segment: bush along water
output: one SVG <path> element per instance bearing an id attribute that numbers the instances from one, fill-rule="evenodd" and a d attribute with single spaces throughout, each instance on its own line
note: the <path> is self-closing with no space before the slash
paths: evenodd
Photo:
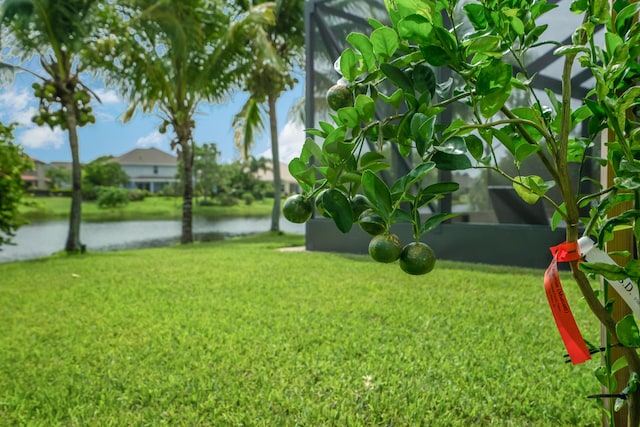
<path id="1" fill-rule="evenodd" d="M 373 256 L 386 263 L 399 252 L 389 228 L 394 222 L 410 222 L 415 243 L 405 241 L 399 256 L 403 272 L 422 275 L 432 270 L 435 256 L 429 247 L 416 246 L 422 237 L 453 215 L 441 212 L 424 218 L 419 209 L 459 190 L 458 183 L 433 181 L 433 174 L 439 170 L 457 171 L 474 169 L 499 175 L 510 183 L 522 200 L 532 204 L 541 199 L 554 209 L 552 227 L 566 223 L 566 241 L 554 249 L 555 258 L 545 277 L 545 289 L 572 363 L 587 361 L 592 353 L 603 352 L 603 363 L 596 371 L 596 377 L 608 391 L 595 395 L 611 423 L 622 413 L 630 426 L 640 425 L 640 360 L 636 350 L 640 345 L 640 333 L 635 319 L 640 313 L 638 248 L 622 253 L 624 267 L 612 262 L 606 253 L 606 244 L 625 232 L 633 234 L 635 246 L 640 240 L 640 132 L 638 128 L 640 65 L 640 26 L 636 19 L 640 5 L 626 0 L 574 0 L 569 9 L 582 18 L 567 42 L 546 39 L 547 25 L 538 22 L 558 6 L 543 0 L 486 0 L 463 2 L 427 0 L 385 0 L 390 26 L 370 18 L 371 33 L 351 33 L 346 37 L 347 47 L 335 63 L 342 78 L 329 91 L 330 119 L 311 130 L 299 156 L 291 161 L 288 167 L 303 191 L 296 200 L 295 221 L 308 218 L 307 211 L 314 205 L 344 233 L 356 223 L 373 235 Z M 604 347 L 586 346 L 572 318 L 555 269 L 555 262 L 568 262 L 574 283 L 607 333 Z M 551 46 L 562 67 L 560 93 L 534 91 L 537 73 L 527 68 L 527 58 Z M 390 165 L 390 147 L 411 160 L 414 169 L 390 182 L 381 178 Z M 580 104 L 572 103 L 571 72 L 581 69 L 591 74 L 594 83 Z M 609 284 L 618 286 L 617 304 L 626 304 L 633 314 L 614 320 Z M 444 114 L 451 106 L 465 106 L 468 112 L 465 119 L 448 120 Z M 590 165 L 608 170 L 614 179 L 601 184 Z M 545 173 L 527 174 L 522 165 L 535 158 Z M 593 289 L 589 276 L 606 278 L 603 291 Z M 353 200 L 365 196 L 368 207 L 355 213 Z M 622 383 L 613 375 L 622 368 L 630 372 Z M 621 347 L 622 357 L 614 362 L 610 347 Z M 599 148 L 602 133 L 608 136 L 601 155 Z M 507 153 L 508 162 L 500 161 L 498 153 Z M 576 136 L 578 128 L 586 129 L 583 136 Z"/>

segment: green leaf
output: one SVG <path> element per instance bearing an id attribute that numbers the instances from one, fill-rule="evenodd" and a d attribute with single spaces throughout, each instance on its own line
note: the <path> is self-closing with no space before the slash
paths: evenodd
<path id="1" fill-rule="evenodd" d="M 344 125 L 349 128 L 353 128 L 359 125 L 360 121 L 359 122 L 359 117 L 358 110 L 354 107 L 346 107 L 344 108 L 340 108 L 337 113 L 338 119 L 339 119 L 339 123 Z"/>
<path id="2" fill-rule="evenodd" d="M 385 62 L 394 55 L 399 46 L 399 41 L 398 36 L 394 30 L 388 27 L 382 27 L 373 31 L 370 37 L 371 42 L 373 46 L 373 50 L 379 62 Z"/>
<path id="3" fill-rule="evenodd" d="M 628 362 L 626 358 L 625 357 L 621 357 L 614 362 L 611 367 L 611 373 L 614 374 L 622 369 L 626 368 L 628 366 Z"/>
<path id="4" fill-rule="evenodd" d="M 490 118 L 494 116 L 505 104 L 509 97 L 511 93 L 511 89 L 509 84 L 509 87 L 505 87 L 499 90 L 488 95 L 483 96 L 480 101 L 480 110 L 482 115 L 486 118 Z"/>
<path id="5" fill-rule="evenodd" d="M 412 117 L 410 126 L 411 130 L 411 135 L 415 142 L 418 153 L 423 156 L 430 144 L 433 137 L 435 128 L 436 116 L 429 117 L 421 113 L 417 113 Z"/>
<path id="6" fill-rule="evenodd" d="M 355 103 L 355 107 L 359 114 L 361 119 L 366 122 L 370 121 L 374 118 L 375 114 L 375 104 L 374 100 L 370 97 L 363 94 L 359 94 L 356 98 Z"/>
<path id="7" fill-rule="evenodd" d="M 458 190 L 460 186 L 459 183 L 453 182 L 438 182 L 440 183 L 433 184 L 423 189 L 421 193 L 424 194 L 429 194 L 440 195 L 454 192 Z"/>
<path id="8" fill-rule="evenodd" d="M 421 52 L 426 62 L 432 65 L 437 67 L 442 66 L 446 64 L 450 61 L 451 57 L 450 53 L 448 52 L 440 46 L 436 45 L 425 45 L 420 47 Z"/>
<path id="9" fill-rule="evenodd" d="M 606 366 L 600 366 L 594 368 L 594 375 L 600 383 L 602 385 L 605 387 L 615 389 L 615 387 L 612 387 L 616 381 L 614 377 L 608 371 Z"/>
<path id="10" fill-rule="evenodd" d="M 512 65 L 498 61 L 492 61 L 489 65 L 482 68 L 479 73 L 476 86 L 477 94 L 481 96 L 486 96 L 498 92 L 503 92 L 509 89 L 513 72 Z"/>
<path id="11" fill-rule="evenodd" d="M 615 51 L 616 48 L 624 42 L 622 38 L 617 34 L 610 32 L 606 32 L 605 35 L 605 44 L 607 52 L 612 56 Z"/>
<path id="12" fill-rule="evenodd" d="M 459 215 L 456 213 L 440 213 L 433 215 L 426 219 L 422 226 L 420 230 L 420 235 L 423 235 L 435 228 L 443 222 L 455 217 Z"/>
<path id="13" fill-rule="evenodd" d="M 301 152 L 300 159 L 303 163 L 309 163 L 313 159 L 321 161 L 322 159 L 322 150 L 314 140 L 308 137 L 305 141 Z"/>
<path id="14" fill-rule="evenodd" d="M 397 27 L 399 36 L 404 39 L 409 40 L 419 45 L 425 45 L 430 44 L 430 36 L 433 26 L 427 18 L 421 15 L 415 14 L 408 16 L 399 21 Z"/>
<path id="15" fill-rule="evenodd" d="M 574 0 L 570 6 L 570 10 L 574 13 L 581 14 L 588 10 L 589 6 L 589 1 L 587 0 Z"/>
<path id="16" fill-rule="evenodd" d="M 500 37 L 491 35 L 483 35 L 485 36 L 476 37 L 465 42 L 466 50 L 468 55 L 472 55 L 478 53 L 491 53 L 499 50 L 502 41 Z M 500 51 L 500 56 L 502 55 Z"/>
<path id="17" fill-rule="evenodd" d="M 535 145 L 524 142 L 516 146 L 515 158 L 518 162 L 522 163 L 526 158 L 532 155 L 541 150 L 541 145 Z"/>
<path id="18" fill-rule="evenodd" d="M 334 221 L 337 227 L 341 232 L 346 233 L 351 229 L 354 221 L 353 213 L 350 202 L 343 193 L 335 189 L 329 189 L 323 192 L 321 197 L 323 206 L 329 215 Z"/>
<path id="19" fill-rule="evenodd" d="M 360 158 L 359 161 L 359 166 L 361 169 L 365 169 L 374 164 L 384 161 L 386 159 L 384 155 L 376 151 L 365 152 Z"/>
<path id="20" fill-rule="evenodd" d="M 382 93 L 379 93 L 379 95 L 383 101 L 384 101 L 393 106 L 393 107 L 397 109 L 399 108 L 401 103 L 404 98 L 404 93 L 401 89 L 397 89 L 391 96 L 387 96 Z"/>
<path id="21" fill-rule="evenodd" d="M 323 143 L 323 150 L 324 152 L 326 146 L 334 142 L 343 142 L 345 138 L 346 132 L 346 128 L 341 126 L 334 129 L 328 134 Z"/>
<path id="22" fill-rule="evenodd" d="M 435 93 L 437 85 L 435 74 L 431 67 L 423 64 L 418 64 L 413 69 L 411 77 L 413 81 L 413 85 L 418 92 L 423 93 L 430 93 L 430 99 L 432 99 Z"/>
<path id="23" fill-rule="evenodd" d="M 364 194 L 370 201 L 375 212 L 384 219 L 385 223 L 389 223 L 392 207 L 392 198 L 388 187 L 376 174 L 368 170 L 365 170 L 362 175 L 361 181 Z"/>
<path id="24" fill-rule="evenodd" d="M 529 204 L 535 204 L 544 193 L 540 194 L 540 191 L 535 191 L 544 185 L 544 180 L 538 176 L 533 175 L 531 176 L 514 177 L 516 182 L 513 183 L 513 187 L 516 192 L 522 200 Z"/>
<path id="25" fill-rule="evenodd" d="M 547 4 L 547 1 L 537 1 L 531 5 L 530 10 L 531 15 L 534 20 L 546 13 L 554 9 L 559 6 L 556 4 Z M 583 0 L 578 0 L 581 1 Z"/>
<path id="26" fill-rule="evenodd" d="M 344 78 L 351 82 L 355 80 L 358 75 L 357 66 L 357 60 L 355 52 L 351 49 L 347 48 L 341 54 L 339 63 L 340 71 Z"/>
<path id="27" fill-rule="evenodd" d="M 616 324 L 616 333 L 621 344 L 622 344 L 628 347 L 640 347 L 640 331 L 638 327 L 632 314 L 626 316 Z"/>
<path id="28" fill-rule="evenodd" d="M 436 168 L 443 170 L 462 170 L 469 169 L 473 167 L 469 158 L 465 155 L 456 155 L 450 154 L 443 152 L 439 151 L 434 154 L 432 159 L 436 164 Z"/>
<path id="29" fill-rule="evenodd" d="M 520 36 L 524 35 L 525 29 L 523 22 L 516 16 L 514 16 L 510 21 L 510 25 L 516 34 Z"/>
<path id="30" fill-rule="evenodd" d="M 482 30 L 487 28 L 488 24 L 485 15 L 485 7 L 480 4 L 474 3 L 466 3 L 463 7 L 469 20 L 473 26 L 477 30 Z"/>
<path id="31" fill-rule="evenodd" d="M 298 182 L 305 193 L 309 193 L 313 188 L 315 184 L 315 173 L 313 168 L 308 167 L 306 163 L 299 158 L 295 158 L 290 161 L 288 168 L 290 173 Z"/>
<path id="32" fill-rule="evenodd" d="M 413 85 L 411 80 L 403 71 L 396 67 L 390 64 L 381 64 L 380 69 L 386 77 L 392 81 L 397 87 L 408 93 L 413 93 L 414 91 Z"/>
<path id="33" fill-rule="evenodd" d="M 319 121 L 319 125 L 324 133 L 328 135 L 330 133 L 336 128 L 331 124 L 327 122 L 321 121 Z"/>
<path id="34" fill-rule="evenodd" d="M 476 161 L 481 162 L 484 152 L 484 145 L 481 139 L 475 135 L 469 135 L 464 138 L 466 145 L 467 150 L 472 156 Z"/>
<path id="35" fill-rule="evenodd" d="M 434 147 L 437 150 L 444 153 L 455 155 L 463 155 L 467 153 L 467 147 L 466 143 L 464 139 L 456 136 L 449 139 L 439 145 Z"/>
<path id="36" fill-rule="evenodd" d="M 597 274 L 602 276 L 609 280 L 617 281 L 618 280 L 624 280 L 628 278 L 626 272 L 624 268 L 614 264 L 602 263 L 580 263 L 579 267 L 583 272 L 593 274 Z"/>
<path id="37" fill-rule="evenodd" d="M 373 45 L 367 36 L 361 33 L 353 32 L 347 35 L 346 40 L 349 43 L 361 53 L 366 70 L 366 71 L 370 71 L 375 69 L 375 65 L 376 61 L 375 56 L 373 49 Z"/>
<path id="38" fill-rule="evenodd" d="M 625 25 L 627 20 L 633 20 L 636 15 L 640 12 L 640 3 L 634 2 L 623 8 L 617 15 L 616 18 L 616 32 L 623 35 L 626 34 Z"/>
<path id="39" fill-rule="evenodd" d="M 414 184 L 420 181 L 430 172 L 435 168 L 435 164 L 432 162 L 425 162 L 418 165 L 400 180 L 402 186 L 401 190 L 406 193 Z"/>

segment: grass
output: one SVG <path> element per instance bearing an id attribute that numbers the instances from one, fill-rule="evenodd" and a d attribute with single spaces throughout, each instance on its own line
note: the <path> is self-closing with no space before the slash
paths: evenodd
<path id="1" fill-rule="evenodd" d="M 95 202 L 84 201 L 82 205 L 82 218 L 86 221 L 111 221 L 165 219 L 179 219 L 182 215 L 182 198 L 155 196 L 146 198 L 142 201 L 131 202 L 122 208 L 108 209 L 99 208 Z M 273 199 L 255 200 L 251 205 L 241 204 L 233 206 L 200 206 L 194 200 L 194 215 L 215 218 L 246 216 L 244 217 L 270 216 L 273 203 Z M 25 218 L 33 222 L 68 218 L 71 199 L 64 197 L 41 197 L 33 199 L 32 205 L 23 207 L 21 211 Z"/>
<path id="2" fill-rule="evenodd" d="M 544 295 L 541 271 L 439 261 L 434 272 L 420 278 L 401 274 L 398 265 L 379 265 L 363 256 L 310 252 L 280 252 L 277 247 L 303 244 L 302 237 L 265 235 L 206 244 L 59 257 L 0 265 L 0 425 L 60 426 L 99 425 L 253 426 L 541 426 L 601 426 L 599 411 L 586 395 L 600 390 L 591 372 L 597 361 L 574 367 L 563 362 L 564 351 Z M 567 279 L 565 290 L 585 337 L 597 343 L 599 329 Z"/>

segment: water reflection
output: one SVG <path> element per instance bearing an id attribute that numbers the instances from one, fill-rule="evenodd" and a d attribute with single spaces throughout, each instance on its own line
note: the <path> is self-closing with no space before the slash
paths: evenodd
<path id="1" fill-rule="evenodd" d="M 129 221 L 96 223 L 90 222 L 81 224 L 81 239 L 90 251 L 103 251 L 166 246 L 179 242 L 181 231 L 181 224 L 179 220 L 157 220 L 153 221 Z M 16 246 L 3 246 L 0 252 L 0 263 L 37 258 L 57 252 L 64 248 L 68 227 L 68 221 L 53 221 L 44 223 L 26 225 L 20 228 L 14 240 Z M 194 217 L 194 239 L 198 241 L 206 241 L 221 240 L 227 237 L 269 231 L 271 218 L 235 218 L 211 221 L 204 218 Z M 285 232 L 300 234 L 304 234 L 304 225 L 291 223 L 283 219 L 280 223 L 280 229 Z"/>

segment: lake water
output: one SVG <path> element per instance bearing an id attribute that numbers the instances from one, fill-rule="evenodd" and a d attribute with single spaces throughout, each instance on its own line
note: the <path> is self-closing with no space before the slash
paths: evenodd
<path id="1" fill-rule="evenodd" d="M 129 221 L 97 223 L 93 222 L 81 223 L 81 243 L 86 244 L 88 251 L 106 251 L 139 248 L 168 246 L 179 242 L 181 234 L 181 222 L 177 220 L 155 220 L 151 221 Z M 68 230 L 68 220 L 25 225 L 20 227 L 14 239 L 15 246 L 5 245 L 0 248 L 0 263 L 31 259 L 50 255 L 64 249 Z M 228 237 L 268 231 L 271 223 L 271 218 L 234 218 L 219 220 L 210 220 L 194 217 L 193 227 L 195 240 L 202 241 L 221 240 Z M 304 234 L 304 224 L 293 224 L 283 219 L 279 222 L 281 231 L 298 234 Z"/>

